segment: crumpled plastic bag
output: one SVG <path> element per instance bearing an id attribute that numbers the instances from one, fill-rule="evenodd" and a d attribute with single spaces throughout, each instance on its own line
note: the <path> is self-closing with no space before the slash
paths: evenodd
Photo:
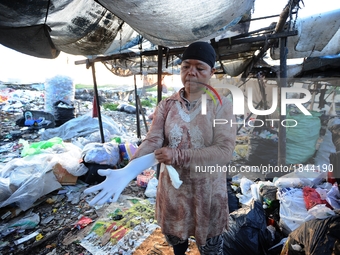
<path id="1" fill-rule="evenodd" d="M 75 176 L 79 176 L 84 174 L 79 161 L 81 153 L 81 149 L 70 143 L 63 143 L 63 146 L 55 146 L 41 154 L 29 155 L 23 158 L 16 158 L 8 162 L 0 171 L 0 193 L 2 194 L 0 202 L 0 208 L 10 204 L 14 203 L 23 210 L 26 210 L 31 207 L 36 200 L 42 196 L 55 190 L 62 187 L 51 170 L 58 163 L 71 174 Z M 10 190 L 10 194 L 6 192 Z"/>
<path id="2" fill-rule="evenodd" d="M 83 149 L 81 154 L 81 158 L 83 158 L 86 163 L 93 163 L 103 165 L 108 165 L 112 166 L 116 165 L 119 161 L 120 157 L 119 151 L 118 144 L 114 142 L 110 142 L 106 143 L 90 143 L 85 145 Z"/>
<path id="3" fill-rule="evenodd" d="M 250 205 L 253 199 L 258 199 L 255 197 L 253 197 L 254 191 L 254 186 L 252 189 L 252 184 L 253 186 L 254 182 L 245 177 L 242 177 L 240 182 L 241 194 L 240 193 L 236 194 L 236 196 L 239 200 L 240 203 L 246 205 Z"/>
<path id="4" fill-rule="evenodd" d="M 313 219 L 325 219 L 327 218 L 335 215 L 335 212 L 329 208 L 324 204 L 318 204 L 308 210 L 308 215 L 305 220 L 306 221 Z"/>
<path id="5" fill-rule="evenodd" d="M 320 184 L 325 178 L 326 180 L 327 173 L 323 171 L 320 171 L 312 170 L 313 165 L 306 165 L 302 167 L 305 169 L 302 169 L 299 168 L 295 171 L 282 176 L 278 178 L 274 181 L 274 185 L 279 188 L 297 187 L 301 188 L 307 186 L 312 187 L 312 186 Z"/>
<path id="6" fill-rule="evenodd" d="M 337 185 L 333 185 L 331 189 L 328 191 L 326 200 L 334 209 L 339 210 L 340 208 L 340 194 L 339 189 Z"/>
<path id="7" fill-rule="evenodd" d="M 280 216 L 280 220 L 279 224 L 283 229 L 283 231 L 289 233 L 299 227 L 303 223 L 305 222 L 305 218 L 308 216 L 308 212 L 306 208 L 303 194 L 303 190 L 299 188 L 284 188 L 277 191 L 277 196 L 280 201 L 280 207 L 279 212 Z"/>
<path id="8" fill-rule="evenodd" d="M 157 178 L 156 177 L 152 177 L 154 178 L 150 179 L 148 183 L 144 194 L 146 194 L 144 195 L 150 198 L 152 198 L 156 197 L 158 182 Z"/>

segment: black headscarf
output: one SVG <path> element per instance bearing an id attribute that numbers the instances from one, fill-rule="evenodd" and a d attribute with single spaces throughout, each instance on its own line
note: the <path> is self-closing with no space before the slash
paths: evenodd
<path id="1" fill-rule="evenodd" d="M 202 61 L 206 63 L 211 67 L 213 68 L 215 64 L 216 58 L 216 54 L 214 49 L 209 43 L 205 42 L 195 42 L 191 44 L 190 44 L 186 50 L 184 52 L 182 57 L 182 61 L 188 59 L 194 59 Z"/>

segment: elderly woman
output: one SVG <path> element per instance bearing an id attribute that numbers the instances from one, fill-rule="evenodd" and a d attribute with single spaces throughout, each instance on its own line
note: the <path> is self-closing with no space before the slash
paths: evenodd
<path id="1" fill-rule="evenodd" d="M 205 42 L 194 42 L 183 53 L 181 68 L 181 80 L 184 87 L 177 93 L 161 101 L 157 107 L 153 117 L 153 121 L 150 130 L 129 163 L 135 162 L 143 156 L 153 152 L 156 159 L 161 165 L 156 200 L 156 218 L 168 242 L 173 248 L 175 255 L 183 255 L 188 247 L 188 238 L 194 235 L 198 247 L 201 254 L 222 254 L 223 244 L 223 239 L 221 235 L 228 225 L 228 205 L 226 175 L 226 166 L 231 159 L 235 144 L 236 130 L 235 126 L 223 124 L 215 125 L 214 119 L 234 120 L 231 103 L 224 97 L 219 101 L 214 98 L 206 86 L 213 75 L 215 71 L 214 67 L 216 55 L 211 45 Z M 170 165 L 176 169 L 179 175 L 179 179 L 183 182 L 180 187 L 174 187 L 166 165 Z M 115 200 L 121 191 L 112 190 L 106 193 L 106 200 L 116 192 Z M 128 179 L 138 174 L 139 169 L 130 174 Z M 116 181 L 112 178 L 112 182 Z"/>

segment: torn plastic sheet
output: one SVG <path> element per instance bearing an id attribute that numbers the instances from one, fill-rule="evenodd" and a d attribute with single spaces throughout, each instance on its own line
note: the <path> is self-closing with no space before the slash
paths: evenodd
<path id="1" fill-rule="evenodd" d="M 15 204 L 21 209 L 25 211 L 31 207 L 38 198 L 55 190 L 61 188 L 61 184 L 57 181 L 52 171 L 46 173 L 42 171 L 41 172 L 37 172 L 30 174 L 27 178 L 17 180 L 21 181 L 20 186 L 16 188 L 12 194 L 5 200 L 0 202 L 0 208 L 11 204 Z M 41 162 L 38 163 L 41 164 Z"/>
<path id="2" fill-rule="evenodd" d="M 225 33 L 240 21 L 242 17 L 252 9 L 254 1 L 250 0 L 237 1 L 233 0 L 225 1 L 205 1 L 187 0 L 184 5 L 179 1 L 161 1 L 157 0 L 147 1 L 122 1 L 98 0 L 102 5 L 127 23 L 139 33 L 155 45 L 172 46 L 181 46 L 189 44 L 194 41 L 201 40 L 208 37 L 213 38 Z"/>
<path id="3" fill-rule="evenodd" d="M 9 233 L 13 232 L 14 230 L 17 231 L 22 230 L 33 229 L 37 227 L 40 222 L 40 215 L 36 213 L 29 213 L 29 214 L 21 218 L 15 218 L 9 222 L 2 225 L 0 225 L 0 235 L 5 236 Z"/>
<path id="4" fill-rule="evenodd" d="M 61 137 L 64 141 L 73 138 L 77 137 L 86 136 L 98 131 L 98 119 L 91 116 L 88 114 L 73 119 L 68 121 L 59 127 L 45 130 L 41 135 L 41 140 L 47 140 L 54 137 Z M 114 135 L 119 136 L 123 135 L 125 133 L 120 125 L 114 122 L 112 118 L 102 115 L 101 117 L 104 130 L 112 136 Z"/>
<path id="5" fill-rule="evenodd" d="M 25 211 L 33 205 L 35 201 L 44 195 L 49 193 L 57 189 L 61 188 L 61 184 L 57 180 L 52 170 L 57 163 L 61 164 L 68 172 L 76 176 L 82 175 L 84 173 L 77 171 L 80 167 L 79 161 L 81 153 L 81 149 L 70 143 L 64 143 L 64 146 L 58 148 L 54 151 L 49 151 L 49 153 L 44 153 L 36 155 L 28 156 L 24 158 L 17 158 L 10 161 L 1 169 L 0 176 L 0 208 L 14 203 L 21 209 Z"/>
<path id="6" fill-rule="evenodd" d="M 290 59 L 292 58 L 317 57 L 338 54 L 340 50 L 339 39 L 340 41 L 340 28 L 339 30 L 340 21 L 338 18 L 340 13 L 340 9 L 328 12 L 297 19 L 296 24 L 298 35 L 290 37 L 287 43 L 288 53 L 286 57 Z M 276 60 L 280 58 L 279 48 L 272 48 L 270 54 L 272 59 Z M 313 41 L 309 39 L 313 37 Z"/>

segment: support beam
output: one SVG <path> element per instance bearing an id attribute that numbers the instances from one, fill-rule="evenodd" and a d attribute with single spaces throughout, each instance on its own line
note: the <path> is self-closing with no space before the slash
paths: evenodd
<path id="1" fill-rule="evenodd" d="M 280 41 L 280 72 L 279 87 L 278 104 L 280 108 L 280 125 L 282 121 L 286 119 L 286 115 L 282 115 L 281 102 L 281 90 L 283 87 L 287 87 L 287 58 L 288 50 L 286 46 L 287 42 L 287 38 L 281 38 Z M 278 166 L 285 165 L 286 163 L 286 128 L 281 125 L 280 126 L 279 124 L 278 141 Z"/>
<path id="2" fill-rule="evenodd" d="M 242 44 L 247 43 L 254 43 L 256 42 L 263 43 L 268 40 L 273 40 L 289 36 L 293 36 L 297 35 L 297 31 L 290 31 L 288 32 L 284 32 L 266 35 L 264 36 L 258 36 L 242 38 L 241 37 L 233 38 L 227 38 L 223 39 L 216 43 L 216 47 L 229 46 Z M 130 58 L 142 56 L 155 56 L 159 54 L 161 48 L 163 54 L 163 47 L 160 45 L 158 50 L 152 50 L 140 52 L 132 52 L 113 54 L 115 55 L 97 57 L 92 59 L 88 59 L 75 61 L 75 65 L 78 65 L 95 62 L 103 62 L 111 60 L 126 58 Z M 179 47 L 177 48 L 170 48 L 167 53 L 169 56 L 182 54 L 187 47 Z"/>

